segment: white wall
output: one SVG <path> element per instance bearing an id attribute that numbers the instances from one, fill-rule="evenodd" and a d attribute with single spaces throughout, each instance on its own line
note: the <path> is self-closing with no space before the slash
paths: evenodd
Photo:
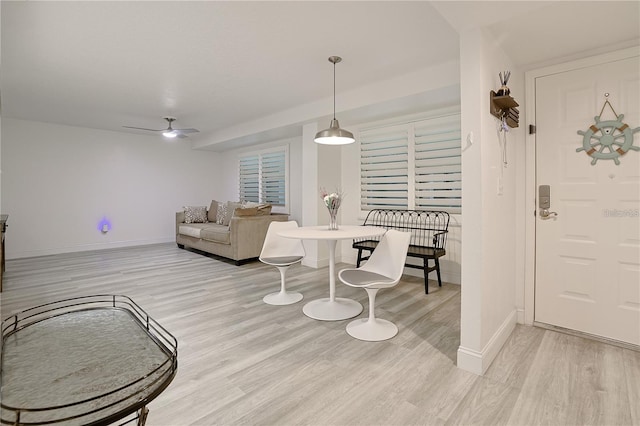
<path id="1" fill-rule="evenodd" d="M 521 174 L 516 174 L 516 159 L 522 159 L 520 151 L 524 149 L 523 118 L 520 127 L 509 132 L 507 145 L 508 165 L 505 169 L 501 163 L 501 152 L 496 127 L 498 120 L 489 114 L 489 91 L 499 89 L 498 72 L 511 69 L 514 75 L 509 83 L 512 94 L 520 104 L 524 105 L 524 87 L 523 76 L 500 49 L 498 41 L 482 30 L 471 30 L 461 34 L 461 67 L 462 129 L 463 139 L 473 133 L 474 143 L 463 151 L 463 190 L 464 244 L 462 248 L 462 275 L 461 342 L 458 354 L 458 367 L 479 374 L 484 373 L 516 324 L 516 287 L 523 277 L 516 274 L 516 264 L 522 264 L 522 255 L 516 251 L 516 210 L 521 199 L 516 192 L 516 178 L 521 186 Z M 502 194 L 497 193 L 501 181 L 503 187 Z M 520 106 L 520 117 L 524 116 L 523 106 Z"/>
<path id="2" fill-rule="evenodd" d="M 314 142 L 315 135 L 320 129 L 317 122 L 311 122 L 303 125 L 302 138 L 302 168 L 300 178 L 301 184 L 302 216 L 299 226 L 309 226 L 316 225 L 319 219 L 318 210 L 318 197 L 315 192 L 314 189 L 319 187 L 318 174 L 319 167 L 318 158 L 319 145 Z M 327 258 L 317 241 L 311 240 L 303 241 L 305 248 L 306 255 L 302 262 L 303 265 L 317 268 L 320 266 L 321 258 Z"/>
<path id="3" fill-rule="evenodd" d="M 9 214 L 6 248 L 8 259 L 67 252 L 175 241 L 175 213 L 184 205 L 208 205 L 211 199 L 221 197 L 225 189 L 219 154 L 205 151 L 192 151 L 189 141 L 179 140 L 169 141 L 154 135 L 138 135 L 4 118 L 2 125 L 2 212 Z M 104 218 L 110 222 L 111 230 L 104 234 L 97 228 Z"/>
<path id="4" fill-rule="evenodd" d="M 318 164 L 318 186 L 315 188 L 305 188 L 315 197 L 317 209 L 317 225 L 324 225 L 328 226 L 329 220 L 329 214 L 326 206 L 320 196 L 320 188 L 324 188 L 329 192 L 342 191 L 344 187 L 344 183 L 341 172 L 343 146 L 323 145 L 317 144 Z M 329 252 L 327 242 L 318 242 L 318 261 L 317 265 L 320 267 L 329 265 Z M 336 262 L 340 262 L 342 258 L 342 244 L 337 243 L 336 246 L 335 256 Z M 318 130 L 322 130 L 328 128 L 329 122 L 318 123 Z M 338 224 L 343 223 L 339 210 Z M 357 163 L 351 167 L 358 167 Z"/>
<path id="5" fill-rule="evenodd" d="M 0 114 L 0 213 L 4 214 L 4 210 L 2 208 L 2 156 L 2 117 Z"/>

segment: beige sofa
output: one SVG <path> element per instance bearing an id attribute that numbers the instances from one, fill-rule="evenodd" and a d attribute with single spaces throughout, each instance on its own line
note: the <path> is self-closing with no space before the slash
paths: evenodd
<path id="1" fill-rule="evenodd" d="M 207 211 L 207 218 L 204 222 L 192 223 L 185 223 L 185 211 L 176 212 L 176 243 L 181 248 L 188 247 L 233 260 L 239 265 L 244 261 L 259 257 L 269 225 L 272 221 L 288 221 L 288 214 L 252 214 L 256 209 L 248 209 L 241 215 L 240 211 L 230 208 L 228 213 L 229 218 L 221 223 L 216 223 L 216 214 L 211 211 L 218 204 L 214 201 Z"/>

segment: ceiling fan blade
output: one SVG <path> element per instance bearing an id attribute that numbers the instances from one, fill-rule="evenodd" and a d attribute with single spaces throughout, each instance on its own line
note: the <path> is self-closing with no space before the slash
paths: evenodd
<path id="1" fill-rule="evenodd" d="M 143 128 L 137 127 L 127 126 L 123 126 L 121 127 L 127 128 L 140 130 L 158 132 L 164 131 L 167 129 L 158 129 L 160 130 L 154 129 Z"/>
<path id="2" fill-rule="evenodd" d="M 197 129 L 191 128 L 187 128 L 185 129 L 173 129 L 176 131 L 184 134 L 193 133 L 197 133 L 200 131 Z"/>
<path id="3" fill-rule="evenodd" d="M 178 133 L 177 136 L 177 138 L 187 138 L 189 137 L 181 133 Z"/>

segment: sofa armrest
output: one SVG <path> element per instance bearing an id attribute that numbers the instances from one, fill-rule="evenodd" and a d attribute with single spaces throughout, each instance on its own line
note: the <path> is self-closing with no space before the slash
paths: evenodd
<path id="1" fill-rule="evenodd" d="M 231 245 L 235 248 L 237 257 L 243 259 L 257 257 L 261 252 L 269 225 L 273 221 L 287 221 L 289 216 L 286 214 L 272 214 L 268 215 L 244 216 L 239 217 L 234 216 L 229 223 Z"/>
<path id="2" fill-rule="evenodd" d="M 179 226 L 184 223 L 184 211 L 179 211 L 181 212 L 176 212 L 176 235 L 178 235 Z"/>

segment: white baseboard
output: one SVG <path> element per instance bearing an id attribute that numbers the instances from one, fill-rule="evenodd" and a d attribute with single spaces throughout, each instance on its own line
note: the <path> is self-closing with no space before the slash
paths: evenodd
<path id="1" fill-rule="evenodd" d="M 517 313 L 514 309 L 507 317 L 485 346 L 480 352 L 473 349 L 460 346 L 457 355 L 457 367 L 464 370 L 471 372 L 478 375 L 483 375 L 489 367 L 508 338 L 511 334 L 516 324 Z"/>
<path id="2" fill-rule="evenodd" d="M 457 367 L 463 370 L 471 372 L 477 375 L 481 375 L 484 373 L 483 368 L 483 357 L 482 353 L 471 349 L 460 346 L 457 353 Z"/>
<path id="3" fill-rule="evenodd" d="M 329 264 L 329 260 L 325 258 L 321 259 L 313 258 L 309 257 L 306 257 L 302 260 L 301 265 L 311 267 L 317 269 L 324 267 L 327 267 Z M 338 262 L 338 260 L 335 261 Z"/>
<path id="4" fill-rule="evenodd" d="M 25 258 L 44 256 L 67 253 L 80 252 L 98 250 L 119 248 L 154 244 L 175 242 L 175 237 L 166 237 L 168 238 L 163 238 L 139 240 L 121 241 L 105 243 L 79 245 L 64 247 L 57 247 L 35 250 L 22 251 L 7 253 L 7 260 Z"/>

